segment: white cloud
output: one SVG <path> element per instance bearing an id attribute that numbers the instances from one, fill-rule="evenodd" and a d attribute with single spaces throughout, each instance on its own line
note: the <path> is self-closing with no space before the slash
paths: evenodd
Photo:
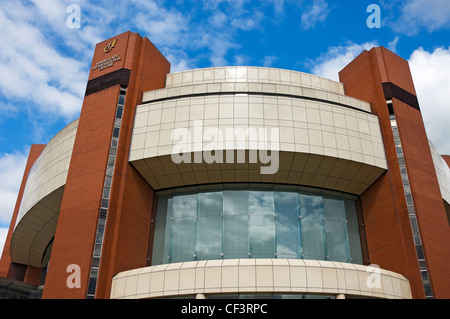
<path id="1" fill-rule="evenodd" d="M 220 66 L 228 64 L 226 57 L 230 50 L 238 45 L 233 40 L 233 33 L 238 29 L 248 29 L 256 26 L 258 16 L 245 18 L 239 15 L 245 10 L 241 9 L 245 2 L 239 0 L 233 1 L 214 1 L 205 3 L 205 8 L 214 9 L 214 13 L 210 16 L 204 16 L 192 22 L 187 13 L 183 14 L 175 8 L 166 9 L 154 1 L 134 0 L 132 1 L 137 8 L 139 12 L 131 22 L 141 30 L 164 52 L 170 52 L 170 57 L 176 59 L 171 71 L 184 69 L 188 65 L 192 65 L 192 60 L 188 61 L 185 57 L 184 50 L 207 50 L 208 54 L 203 54 L 202 57 L 206 57 L 213 66 Z M 236 5 L 233 15 L 229 15 L 216 7 L 223 2 Z"/>
<path id="2" fill-rule="evenodd" d="M 280 16 L 280 15 L 284 14 L 285 8 L 284 9 L 285 4 L 285 0 L 266 0 L 273 3 L 274 8 L 276 16 Z"/>
<path id="3" fill-rule="evenodd" d="M 64 28 L 66 23 L 66 18 L 64 13 L 66 12 L 66 5 L 62 1 L 56 0 L 31 0 L 31 1 L 40 13 L 45 19 L 46 21 L 58 26 L 60 30 Z"/>
<path id="4" fill-rule="evenodd" d="M 233 65 L 240 66 L 245 66 L 249 64 L 250 58 L 248 56 L 242 55 L 235 55 L 234 60 L 234 61 Z"/>
<path id="5" fill-rule="evenodd" d="M 264 67 L 271 67 L 273 64 L 278 58 L 276 56 L 270 55 L 271 56 L 266 56 L 264 57 L 262 62 Z"/>
<path id="6" fill-rule="evenodd" d="M 228 21 L 228 16 L 223 12 L 219 10 L 220 11 L 215 12 L 209 19 L 209 24 L 213 27 L 218 29 L 219 28 L 223 28 Z"/>
<path id="7" fill-rule="evenodd" d="M 8 74 L 8 77 L 0 77 L 0 90 L 6 98 L 17 98 L 37 106 L 37 111 L 44 113 L 53 113 L 70 119 L 80 110 L 87 74 L 84 69 L 85 65 L 77 60 L 61 55 L 49 42 L 39 28 L 31 23 L 32 14 L 18 14 L 6 11 L 4 6 L 0 10 L 0 42 L 5 44 L 0 52 L 0 69 L 2 74 Z"/>
<path id="8" fill-rule="evenodd" d="M 329 48 L 328 51 L 313 62 L 312 73 L 332 80 L 339 81 L 338 73 L 349 63 L 360 54 L 363 50 L 369 50 L 375 46 L 377 46 L 377 42 L 365 42 L 367 43 L 360 44 L 350 43 L 346 45 L 338 46 Z"/>
<path id="9" fill-rule="evenodd" d="M 13 212 L 25 168 L 27 158 L 24 154 L 16 152 L 18 153 L 6 154 L 0 154 L 0 226 L 9 225 Z"/>
<path id="10" fill-rule="evenodd" d="M 189 21 L 188 17 L 184 15 L 176 9 L 167 9 L 159 5 L 154 1 L 133 0 L 132 2 L 137 6 L 137 13 L 133 19 L 137 27 L 147 33 L 149 38 L 160 45 L 167 46 L 177 45 L 181 46 L 186 43 L 186 34 L 188 29 Z"/>
<path id="11" fill-rule="evenodd" d="M 212 40 L 211 38 L 210 55 L 210 59 L 212 66 L 216 67 L 219 66 L 225 66 L 229 64 L 229 63 L 226 57 L 230 49 L 239 47 L 233 40 L 232 40 L 228 34 L 216 34 Z"/>
<path id="12" fill-rule="evenodd" d="M 328 3 L 324 0 L 313 0 L 311 4 L 305 7 L 305 10 L 301 16 L 301 25 L 302 29 L 307 30 L 315 27 L 317 23 L 323 23 L 327 17 L 329 13 Z"/>
<path id="13" fill-rule="evenodd" d="M 171 64 L 171 73 L 188 70 L 194 68 L 193 65 L 195 62 L 188 57 L 183 50 L 175 50 L 165 49 L 163 53 L 164 55 Z"/>
<path id="14" fill-rule="evenodd" d="M 2 117 L 0 119 L 0 123 L 2 123 L 5 119 L 5 117 L 13 116 L 13 115 L 17 114 L 18 110 L 17 106 L 14 105 L 14 104 L 7 102 L 8 103 L 2 102 L 0 102 L 0 112 L 2 113 Z"/>
<path id="15" fill-rule="evenodd" d="M 450 118 L 450 73 L 446 71 L 450 69 L 450 47 L 446 48 L 438 48 L 431 52 L 425 51 L 422 47 L 415 50 L 408 60 L 420 105 L 422 114 L 428 137 L 435 145 L 440 153 L 445 154 L 450 154 L 450 127 L 447 122 Z M 313 61 L 311 69 L 314 74 L 338 81 L 338 72 L 349 63 L 364 50 L 369 50 L 373 47 L 379 45 L 375 42 L 368 42 L 361 44 L 350 43 L 342 46 L 332 47 L 324 54 L 314 61 Z M 398 38 L 395 38 L 391 43 L 391 49 L 395 48 Z"/>
<path id="16" fill-rule="evenodd" d="M 391 51 L 395 53 L 397 50 L 397 46 L 399 39 L 399 38 L 397 35 L 390 43 L 389 41 L 387 48 Z"/>
<path id="17" fill-rule="evenodd" d="M 394 30 L 410 35 L 414 35 L 423 27 L 427 29 L 429 33 L 442 28 L 450 28 L 450 6 L 448 0 L 409 0 L 401 4 L 401 15 L 399 19 L 392 24 Z"/>
<path id="18" fill-rule="evenodd" d="M 244 10 L 243 8 L 245 4 L 246 3 L 250 1 L 248 0 L 203 0 L 203 5 L 204 3 L 205 8 L 212 10 L 216 10 L 220 4 L 226 4 L 230 7 L 239 12 Z"/>
<path id="19" fill-rule="evenodd" d="M 409 63 L 421 109 L 428 137 L 433 143 L 441 154 L 450 154 L 450 125 L 448 124 L 450 117 L 450 73 L 447 71 L 450 70 L 450 47 L 446 48 L 440 47 L 431 52 L 425 51 L 422 47 L 415 50 L 409 59 Z"/>
<path id="20" fill-rule="evenodd" d="M 234 28 L 239 29 L 246 31 L 252 30 L 258 28 L 260 24 L 264 17 L 264 16 L 261 12 L 257 11 L 255 13 L 249 16 L 240 17 L 236 18 L 231 21 L 231 24 Z"/>

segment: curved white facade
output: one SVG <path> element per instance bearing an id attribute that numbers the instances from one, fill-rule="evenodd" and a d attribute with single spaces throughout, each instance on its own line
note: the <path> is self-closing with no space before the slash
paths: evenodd
<path id="1" fill-rule="evenodd" d="M 345 96 L 342 84 L 312 75 L 299 72 L 268 68 L 244 67 L 222 67 L 186 71 L 167 75 L 166 88 L 143 93 L 143 103 L 136 108 L 129 160 L 156 191 L 183 186 L 242 182 L 257 183 L 276 183 L 308 186 L 360 195 L 387 169 L 383 143 L 378 118 L 370 113 L 370 104 Z M 371 271 L 365 266 L 338 262 L 298 259 L 255 259 L 228 259 L 170 263 L 122 272 L 113 279 L 111 298 L 138 298 L 171 297 L 201 294 L 247 293 L 342 294 L 388 298 L 411 298 L 409 282 L 400 275 L 382 270 L 379 278 L 382 284 L 374 289 L 365 283 Z M 262 162 L 251 162 L 250 153 L 263 149 L 276 150 L 279 156 L 278 170 L 272 174 L 261 174 Z M 208 161 L 203 157 L 205 153 L 212 155 L 211 149 L 224 155 L 219 161 Z M 180 141 L 174 133 L 181 130 L 188 133 L 180 153 Z M 256 133 L 263 129 L 277 132 L 278 136 L 250 134 L 252 128 Z M 274 149 L 263 143 L 271 138 L 279 142 Z M 245 151 L 245 162 L 236 162 L 238 151 Z M 235 162 L 226 161 L 226 151 L 233 151 Z M 239 144 L 235 139 L 240 133 L 246 142 Z M 181 153 L 186 156 L 182 162 L 175 162 Z M 227 135 L 228 130 L 237 134 Z"/>
<path id="2" fill-rule="evenodd" d="M 261 67 L 232 66 L 228 67 L 218 67 L 190 70 L 168 74 L 166 84 L 166 88 L 196 84 L 200 84 L 227 82 L 250 82 L 261 83 L 280 84 L 294 86 L 313 88 L 323 90 L 342 95 L 344 95 L 344 87 L 342 83 L 334 81 L 311 74 L 296 71 L 273 68 Z"/>
<path id="3" fill-rule="evenodd" d="M 353 296 L 394 299 L 411 299 L 411 292 L 409 282 L 405 277 L 399 274 L 372 266 L 366 266 L 337 262 L 293 259 L 233 259 L 231 260 L 220 260 L 200 261 L 170 264 L 141 268 L 119 273 L 113 279 L 111 293 L 111 299 L 123 299 L 164 298 L 201 295 L 248 294 L 268 293 L 273 294 L 305 294 L 334 295 L 338 298 Z"/>
<path id="4" fill-rule="evenodd" d="M 58 133 L 46 146 L 34 164 L 29 173 L 15 227 L 11 242 L 11 257 L 13 262 L 31 265 L 37 267 L 42 267 L 42 256 L 55 231 L 61 203 L 70 163 L 74 143 L 78 125 L 78 120 L 75 120 Z"/>
<path id="5" fill-rule="evenodd" d="M 341 84 L 314 76 L 292 71 L 263 68 L 227 67 L 188 71 L 167 75 L 167 88 L 144 93 L 143 103 L 137 107 L 129 159 L 155 190 L 172 187 L 223 182 L 271 182 L 313 186 L 356 194 L 360 194 L 376 180 L 387 168 L 378 119 L 370 113 L 370 104 L 345 96 Z M 261 137 L 247 139 L 245 146 L 240 146 L 226 134 L 227 130 L 234 132 L 256 130 L 278 130 L 279 170 L 274 174 L 260 174 L 261 164 L 229 162 L 207 164 L 203 163 L 174 163 L 173 158 L 178 141 L 172 135 L 176 129 L 185 129 L 192 140 L 190 147 L 192 153 L 204 152 L 211 146 L 210 141 L 204 137 L 208 129 L 219 131 L 224 138 L 217 151 L 245 149 L 248 160 L 248 152 L 260 149 Z M 202 140 L 197 139 L 196 132 L 203 136 Z"/>

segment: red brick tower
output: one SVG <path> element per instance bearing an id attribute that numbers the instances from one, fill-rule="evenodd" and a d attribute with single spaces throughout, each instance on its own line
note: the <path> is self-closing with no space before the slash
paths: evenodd
<path id="1" fill-rule="evenodd" d="M 111 279 L 117 272 L 146 265 L 150 224 L 150 216 L 153 200 L 153 191 L 150 187 L 128 162 L 128 157 L 135 106 L 140 103 L 143 91 L 151 90 L 164 87 L 166 74 L 170 72 L 170 64 L 147 38 L 142 38 L 136 33 L 127 32 L 100 43 L 96 46 L 80 118 L 62 203 L 44 290 L 42 298 L 109 298 Z M 69 288 L 66 282 L 69 275 L 67 268 L 71 264 L 78 265 L 81 273 L 81 288 Z"/>
<path id="2" fill-rule="evenodd" d="M 447 246 L 450 241 L 449 224 L 435 171 L 430 149 L 408 62 L 383 47 L 377 47 L 369 51 L 365 51 L 340 72 L 340 80 L 344 83 L 346 95 L 371 102 L 372 112 L 379 117 L 389 170 L 361 196 L 369 252 L 370 262 L 386 269 L 401 273 L 410 280 L 413 298 L 448 298 L 450 294 L 450 251 Z"/>

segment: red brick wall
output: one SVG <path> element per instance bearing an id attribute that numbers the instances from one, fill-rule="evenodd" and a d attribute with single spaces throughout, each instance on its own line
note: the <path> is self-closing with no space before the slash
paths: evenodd
<path id="1" fill-rule="evenodd" d="M 170 65 L 150 41 L 141 38 L 136 35 L 136 40 L 129 45 L 135 49 L 135 57 L 130 67 L 132 71 L 130 85 L 135 89 L 127 91 L 127 105 L 124 112 L 120 138 L 119 152 L 116 161 L 115 177 L 113 182 L 112 193 L 105 237 L 106 246 L 102 255 L 99 283 L 97 294 L 97 298 L 109 298 L 112 278 L 118 273 L 122 271 L 146 266 L 148 249 L 148 242 L 153 201 L 153 190 L 128 161 L 135 107 L 141 102 L 143 91 L 165 87 L 165 74 L 170 72 Z"/>
<path id="2" fill-rule="evenodd" d="M 426 260 L 433 287 L 435 298 L 450 298 L 450 231 L 444 205 L 437 178 L 421 114 L 418 110 L 412 108 L 398 100 L 393 100 L 396 112 L 399 131 L 402 140 L 403 150 L 414 202 Z"/>
<path id="3" fill-rule="evenodd" d="M 384 48 L 380 47 L 364 52 L 340 72 L 340 79 L 344 84 L 346 94 L 371 103 L 372 110 L 379 118 L 388 164 L 389 171 L 384 175 L 361 196 L 367 237 L 370 261 L 384 268 L 401 273 L 409 278 L 414 298 L 424 298 L 423 287 L 420 276 L 402 183 L 388 112 L 382 86 L 382 82 L 390 82 L 415 95 L 414 86 L 407 61 Z M 449 271 L 450 253 L 448 246 L 450 242 L 448 225 L 444 208 L 420 111 L 394 98 L 393 103 L 399 129 L 417 215 L 430 276 L 432 282 L 434 298 L 450 298 L 450 275 Z"/>
<path id="4" fill-rule="evenodd" d="M 146 266 L 153 191 L 128 163 L 128 154 L 131 138 L 131 132 L 136 104 L 140 102 L 143 91 L 164 87 L 165 76 L 170 70 L 170 65 L 149 41 L 134 33 L 127 32 L 112 39 L 117 39 L 114 49 L 106 55 L 103 50 L 111 39 L 97 45 L 94 55 L 92 66 L 97 62 L 116 54 L 121 55 L 121 61 L 115 62 L 114 66 L 102 71 L 96 70 L 90 72 L 90 80 L 124 67 L 132 70 L 125 103 L 107 219 L 98 281 L 96 298 L 108 298 L 112 278 L 118 271 Z M 104 179 L 120 86 L 116 85 L 85 97 L 80 117 L 79 124 L 56 232 L 43 298 L 85 298 L 86 295 Z M 78 264 L 81 269 L 81 288 L 68 289 L 66 280 L 69 275 L 66 270 L 69 264 Z"/>
<path id="5" fill-rule="evenodd" d="M 116 86 L 88 96 L 85 99 L 81 113 L 71 161 L 57 225 L 50 263 L 43 294 L 43 298 L 84 298 L 87 286 L 98 217 L 110 144 L 116 106 L 120 87 Z M 76 264 L 80 266 L 81 272 L 81 289 L 69 289 L 66 284 L 66 280 L 69 274 L 65 271 L 70 264 Z"/>

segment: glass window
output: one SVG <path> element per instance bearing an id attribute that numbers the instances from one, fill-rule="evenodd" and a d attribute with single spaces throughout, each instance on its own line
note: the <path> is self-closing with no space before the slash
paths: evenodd
<path id="1" fill-rule="evenodd" d="M 105 220 L 103 219 L 99 219 L 98 222 L 98 230 L 96 236 L 96 243 L 102 243 L 103 241 L 103 237 L 105 225 Z"/>
<path id="2" fill-rule="evenodd" d="M 110 187 L 104 187 L 103 196 L 103 198 L 109 199 L 110 191 Z"/>
<path id="3" fill-rule="evenodd" d="M 350 260 L 349 254 L 348 243 L 348 238 L 346 224 L 347 223 L 339 221 L 331 220 L 325 220 L 326 246 L 326 260 L 332 260 L 346 262 Z"/>
<path id="4" fill-rule="evenodd" d="M 180 218 L 195 217 L 197 214 L 197 194 L 192 194 L 194 195 L 182 195 L 174 196 L 173 199 L 173 218 L 175 219 Z"/>
<path id="5" fill-rule="evenodd" d="M 275 236 L 275 232 L 274 215 L 250 215 L 249 224 L 249 237 L 250 243 L 249 256 L 253 258 L 274 258 L 275 254 L 275 241 L 274 243 Z"/>
<path id="6" fill-rule="evenodd" d="M 209 192 L 207 193 L 199 193 L 198 196 L 199 212 L 199 216 L 221 216 L 223 213 L 223 192 Z"/>
<path id="7" fill-rule="evenodd" d="M 248 210 L 250 215 L 269 215 L 273 216 L 274 212 L 274 195 L 272 191 L 249 191 L 249 206 Z"/>
<path id="8" fill-rule="evenodd" d="M 106 176 L 113 176 L 114 165 L 108 165 L 106 171 Z"/>
<path id="9" fill-rule="evenodd" d="M 224 234 L 224 245 L 223 250 L 224 258 L 249 258 L 249 226 L 248 191 L 244 190 L 237 191 L 223 191 Z"/>
<path id="10" fill-rule="evenodd" d="M 119 138 L 117 137 L 119 137 L 120 129 L 119 127 L 114 127 L 113 133 L 113 137 Z"/>
<path id="11" fill-rule="evenodd" d="M 111 142 L 111 146 L 113 147 L 117 147 L 118 145 L 118 137 L 112 137 Z"/>
<path id="12" fill-rule="evenodd" d="M 339 199 L 325 198 L 324 196 L 323 201 L 323 210 L 326 238 L 326 258 L 331 260 L 347 262 L 350 258 L 348 239 L 346 215 L 345 208 L 345 204 L 343 200 Z"/>
<path id="13" fill-rule="evenodd" d="M 196 247 L 195 249 L 198 260 L 220 259 L 222 251 L 222 242 L 223 222 L 221 216 L 215 216 L 211 215 L 209 216 L 203 216 L 198 218 L 198 236 L 196 239 Z"/>
<path id="14" fill-rule="evenodd" d="M 253 258 L 273 258 L 275 255 L 275 249 L 274 245 L 275 233 L 274 204 L 274 193 L 271 191 L 249 191 L 249 233 L 250 247 L 249 255 Z"/>
<path id="15" fill-rule="evenodd" d="M 109 156 L 108 160 L 108 164 L 106 165 L 110 165 L 114 166 L 115 162 L 115 156 Z"/>
<path id="16" fill-rule="evenodd" d="M 323 212 L 322 197 L 314 195 L 304 195 L 300 194 L 299 197 L 301 224 L 301 231 L 303 250 L 303 257 L 306 259 L 313 259 L 324 260 L 325 258 L 324 238 L 323 227 Z"/>
<path id="17" fill-rule="evenodd" d="M 173 203 L 171 225 L 172 230 L 171 239 L 171 252 L 170 254 L 172 262 L 191 261 L 196 259 L 195 248 L 196 225 L 197 213 L 197 194 L 190 195 L 181 195 L 173 197 Z"/>
<path id="18" fill-rule="evenodd" d="M 421 273 L 422 281 L 424 288 L 426 297 L 429 298 L 433 296 L 432 291 L 431 284 L 429 279 L 428 272 L 427 270 L 421 270 L 420 273 Z"/>
<path id="19" fill-rule="evenodd" d="M 116 118 L 118 119 L 122 119 L 123 107 L 124 106 L 118 105 L 117 111 L 116 114 Z"/>
<path id="20" fill-rule="evenodd" d="M 248 222 L 249 218 L 248 214 L 242 214 L 240 215 L 224 215 L 224 242 L 223 257 L 228 259 L 241 258 L 249 258 L 249 231 Z"/>
<path id="21" fill-rule="evenodd" d="M 152 264 L 163 264 L 168 262 L 169 252 L 170 231 L 166 231 L 170 226 L 172 199 L 165 197 L 160 197 L 158 200 L 158 205 L 156 217 L 155 230 L 154 242 L 159 244 L 153 245 L 152 260 Z"/>
<path id="22" fill-rule="evenodd" d="M 244 190 L 239 191 L 223 191 L 223 197 L 224 207 L 223 209 L 224 215 L 238 215 L 243 214 L 248 215 L 249 208 L 248 205 L 248 191 Z"/>
<path id="23" fill-rule="evenodd" d="M 276 238 L 276 252 L 278 258 L 301 258 L 302 252 L 303 254 L 300 244 L 300 232 L 299 225 L 298 194 L 293 192 L 275 192 L 274 201 L 275 199 Z"/>
<path id="24" fill-rule="evenodd" d="M 197 260 L 244 258 L 301 258 L 362 263 L 362 256 L 355 201 L 327 195 L 300 193 L 297 188 L 284 186 L 282 190 L 276 185 L 265 190 L 248 187 L 244 189 L 241 185 L 232 190 L 228 185 L 226 190 L 221 189 L 199 192 L 193 188 L 192 193 L 165 195 L 158 198 L 152 264 L 157 264 Z"/>
<path id="25" fill-rule="evenodd" d="M 172 262 L 176 262 L 191 261 L 196 260 L 195 247 L 196 223 L 196 217 L 185 217 L 183 218 L 173 218 L 171 224 L 172 231 L 171 242 L 171 251 L 170 256 Z"/>
<path id="26" fill-rule="evenodd" d="M 346 222 L 345 208 L 345 205 L 343 200 L 339 199 L 335 199 L 324 197 L 323 200 L 323 215 L 326 220 L 333 220 Z"/>
<path id="27" fill-rule="evenodd" d="M 222 192 L 212 192 L 208 193 L 198 193 L 198 227 L 197 229 L 198 235 L 196 243 L 196 255 L 199 260 L 216 259 L 220 259 L 222 252 L 223 222 L 223 196 Z"/>
<path id="28" fill-rule="evenodd" d="M 361 240 L 359 232 L 359 227 L 357 213 L 356 209 L 355 202 L 349 199 L 344 199 L 347 223 L 349 246 L 351 262 L 359 264 L 363 264 L 363 260 L 361 248 Z"/>
<path id="29" fill-rule="evenodd" d="M 101 202 L 101 207 L 104 208 L 108 208 L 109 200 L 107 199 L 102 199 Z"/>
<path id="30" fill-rule="evenodd" d="M 125 98 L 125 94 L 121 92 L 120 96 L 119 94 L 119 99 L 118 104 L 123 105 L 124 105 Z"/>

